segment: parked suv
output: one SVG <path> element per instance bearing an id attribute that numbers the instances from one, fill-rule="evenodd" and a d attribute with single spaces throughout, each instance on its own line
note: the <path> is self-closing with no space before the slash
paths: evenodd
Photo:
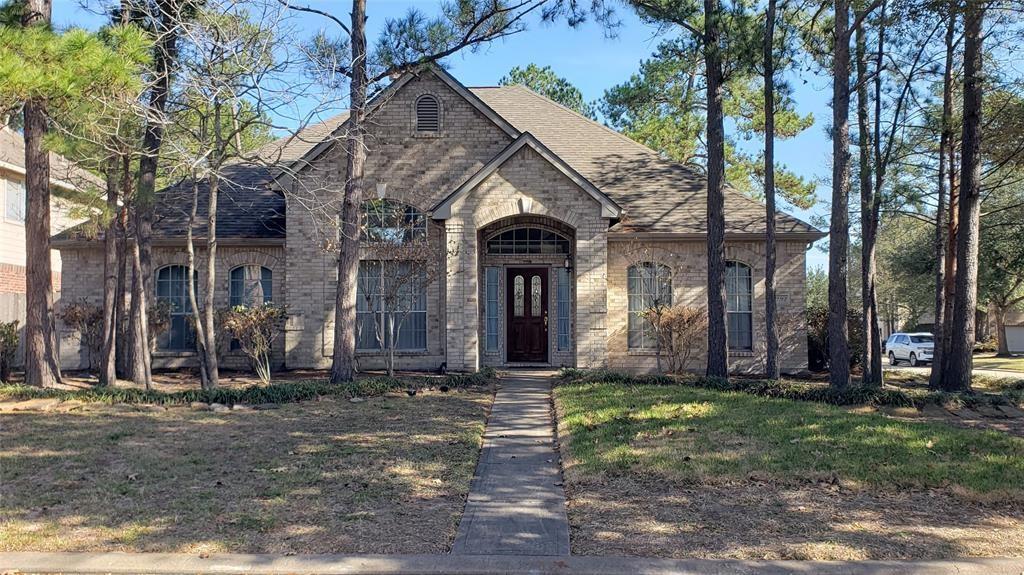
<path id="1" fill-rule="evenodd" d="M 929 333 L 892 333 L 884 344 L 891 365 L 897 365 L 900 360 L 906 360 L 912 367 L 923 363 L 931 362 L 933 357 L 934 343 L 933 335 Z"/>

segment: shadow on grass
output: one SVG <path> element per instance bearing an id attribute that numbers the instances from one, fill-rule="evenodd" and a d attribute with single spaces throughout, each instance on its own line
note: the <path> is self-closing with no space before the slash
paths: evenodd
<path id="1" fill-rule="evenodd" d="M 75 413 L 6 413 L 0 431 L 0 506 L 4 518 L 0 526 L 0 550 L 76 550 L 298 552 L 444 552 L 453 535 L 476 460 L 489 394 L 462 393 L 446 396 L 377 399 L 358 404 L 330 400 L 284 405 L 280 409 L 219 414 L 181 408 L 153 411 L 122 406 L 89 406 Z"/>

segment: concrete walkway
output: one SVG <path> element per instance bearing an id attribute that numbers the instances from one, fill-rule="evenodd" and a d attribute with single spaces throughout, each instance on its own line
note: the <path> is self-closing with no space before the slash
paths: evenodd
<path id="1" fill-rule="evenodd" d="M 570 551 L 568 523 L 554 434 L 550 400 L 551 376 L 546 373 L 519 372 L 503 377 L 494 402 L 484 437 L 482 452 L 452 550 L 454 555 L 568 556 Z"/>
<path id="2" fill-rule="evenodd" d="M 578 557 L 470 556 L 435 555 L 431 556 L 324 555 L 215 554 L 204 557 L 192 554 L 164 553 L 0 553 L 0 573 L 82 575 L 296 575 L 507 575 L 511 574 L 550 575 L 790 575 L 1020 575 L 1024 570 L 1024 560 L 971 558 L 946 561 L 872 561 L 850 562 L 704 560 L 682 560 L 618 557 Z"/>

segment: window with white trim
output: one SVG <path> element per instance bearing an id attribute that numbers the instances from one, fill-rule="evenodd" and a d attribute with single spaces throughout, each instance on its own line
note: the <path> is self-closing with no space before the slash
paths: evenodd
<path id="1" fill-rule="evenodd" d="M 416 100 L 415 107 L 416 129 L 416 133 L 436 133 L 440 131 L 440 102 L 434 95 L 426 94 L 421 96 Z"/>
<path id="2" fill-rule="evenodd" d="M 426 349 L 426 326 L 427 322 L 426 303 L 426 286 L 421 282 L 410 282 L 394 287 L 388 284 L 404 273 L 388 267 L 408 265 L 400 262 L 362 260 L 359 267 L 357 285 L 357 350 L 379 350 L 388 348 L 385 344 L 389 333 L 389 319 L 395 319 L 395 350 L 412 351 Z M 396 305 L 392 305 L 392 309 L 386 309 L 388 296 L 395 296 Z"/>
<path id="3" fill-rule="evenodd" d="M 750 267 L 740 262 L 728 261 L 726 265 L 727 324 L 729 349 L 740 351 L 751 351 L 753 347 L 753 291 L 752 272 Z"/>
<path id="4" fill-rule="evenodd" d="M 166 351 L 184 351 L 194 349 L 194 335 L 189 319 L 192 309 L 188 291 L 188 267 L 181 265 L 170 265 L 158 270 L 156 278 L 156 295 L 157 301 L 166 302 L 170 308 L 169 324 L 167 329 L 157 337 L 157 348 Z"/>
<path id="5" fill-rule="evenodd" d="M 26 206 L 26 190 L 24 182 L 20 180 L 8 179 L 4 180 L 5 186 L 5 217 L 6 221 L 19 224 L 25 222 Z"/>
<path id="6" fill-rule="evenodd" d="M 628 316 L 627 335 L 629 349 L 643 350 L 656 349 L 657 339 L 653 326 L 644 315 L 648 310 L 658 307 L 672 305 L 672 285 L 671 270 L 667 266 L 650 262 L 644 262 L 629 266 L 627 274 Z"/>

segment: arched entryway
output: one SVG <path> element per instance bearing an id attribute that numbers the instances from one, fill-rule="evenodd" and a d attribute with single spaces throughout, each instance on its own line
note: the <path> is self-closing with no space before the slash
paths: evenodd
<path id="1" fill-rule="evenodd" d="M 573 267 L 575 252 L 575 229 L 550 217 L 525 215 L 501 219 L 480 229 L 478 238 L 481 286 L 481 356 L 483 365 L 573 365 L 574 347 L 575 286 Z"/>

